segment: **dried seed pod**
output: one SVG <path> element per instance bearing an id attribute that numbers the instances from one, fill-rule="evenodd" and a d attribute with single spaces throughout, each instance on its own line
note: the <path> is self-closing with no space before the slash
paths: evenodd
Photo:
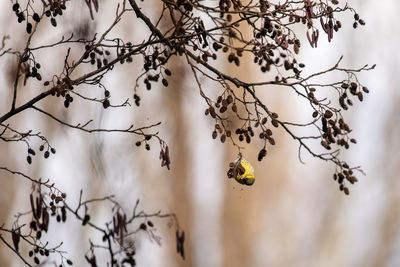
<path id="1" fill-rule="evenodd" d="M 295 54 L 299 54 L 299 46 L 296 44 L 295 43 L 293 49 L 295 53 Z"/>
<path id="2" fill-rule="evenodd" d="M 236 113 L 237 111 L 237 107 L 235 103 L 233 103 L 232 107 L 232 111 Z"/>
<path id="3" fill-rule="evenodd" d="M 363 95 L 361 91 L 359 91 L 357 95 L 360 102 L 364 101 L 363 100 Z"/>
<path id="4" fill-rule="evenodd" d="M 164 77 L 162 80 L 162 84 L 166 87 L 168 87 L 168 82 Z"/>
<path id="5" fill-rule="evenodd" d="M 211 117 L 215 119 L 216 118 L 216 114 L 214 109 L 210 109 L 210 113 Z"/>
<path id="6" fill-rule="evenodd" d="M 267 117 L 264 117 L 261 122 L 262 125 L 263 123 L 263 125 L 267 123 Z"/>
<path id="7" fill-rule="evenodd" d="M 351 99 L 348 98 L 346 101 L 349 106 L 352 106 L 353 105 L 353 101 L 352 103 Z"/>
<path id="8" fill-rule="evenodd" d="M 232 95 L 228 95 L 227 99 L 226 100 L 228 104 L 231 104 L 233 102 L 233 98 Z"/>
<path id="9" fill-rule="evenodd" d="M 82 220 L 82 225 L 86 225 L 89 221 L 90 219 L 90 215 L 86 214 L 84 217 L 83 222 Z"/>
<path id="10" fill-rule="evenodd" d="M 325 140 L 323 140 L 322 139 L 321 144 L 324 148 L 327 148 L 329 146 Z"/>
<path id="11" fill-rule="evenodd" d="M 224 99 L 221 104 L 223 105 L 221 106 L 227 107 L 228 103 L 225 99 Z"/>
<path id="12" fill-rule="evenodd" d="M 269 137 L 268 140 L 271 145 L 275 145 L 275 140 L 271 137 Z"/>
<path id="13" fill-rule="evenodd" d="M 27 23 L 26 30 L 29 35 L 32 31 L 32 24 L 31 23 Z"/>
<path id="14" fill-rule="evenodd" d="M 212 138 L 215 139 L 217 138 L 217 131 L 214 130 L 212 133 Z"/>
<path id="15" fill-rule="evenodd" d="M 100 69 L 102 67 L 102 63 L 101 59 L 97 58 L 96 62 L 97 64 L 97 69 Z"/>
<path id="16" fill-rule="evenodd" d="M 339 173 L 338 176 L 338 183 L 341 184 L 342 184 L 344 179 L 345 179 L 344 175 L 341 173 Z"/>
<path id="17" fill-rule="evenodd" d="M 35 221 L 33 219 L 30 224 L 30 228 L 35 231 L 37 230 L 37 225 Z"/>
<path id="18" fill-rule="evenodd" d="M 344 101 L 345 101 L 345 98 L 344 97 L 340 97 L 339 99 L 339 103 L 341 107 L 345 110 L 349 109 L 348 108 Z"/>
<path id="19" fill-rule="evenodd" d="M 274 119 L 271 121 L 271 122 L 273 126 L 277 128 L 279 125 L 278 121 Z"/>
<path id="20" fill-rule="evenodd" d="M 267 152 L 265 148 L 264 148 L 260 150 L 258 156 L 258 161 L 260 161 L 266 156 Z"/>
<path id="21" fill-rule="evenodd" d="M 57 23 L 54 17 L 53 16 L 50 20 L 52 26 L 55 27 L 57 26 Z"/>
<path id="22" fill-rule="evenodd" d="M 40 15 L 39 17 L 38 13 L 34 13 L 32 17 L 35 22 L 40 22 Z"/>
<path id="23" fill-rule="evenodd" d="M 18 3 L 14 3 L 16 4 L 13 4 L 12 9 L 14 12 L 18 11 L 20 6 Z"/>
<path id="24" fill-rule="evenodd" d="M 216 42 L 214 42 L 213 45 L 212 44 L 214 50 L 217 51 L 222 47 L 221 45 Z"/>
<path id="25" fill-rule="evenodd" d="M 18 23 L 20 23 L 25 20 L 25 16 L 23 12 L 19 12 L 21 13 L 18 13 L 17 17 L 18 15 Z"/>
<path id="26" fill-rule="evenodd" d="M 328 119 L 332 117 L 333 115 L 333 114 L 330 110 L 326 110 L 324 114 L 324 117 Z"/>
<path id="27" fill-rule="evenodd" d="M 344 187 L 343 190 L 346 195 L 349 195 L 349 189 L 346 187 Z"/>
<path id="28" fill-rule="evenodd" d="M 223 144 L 226 140 L 226 135 L 224 134 L 222 134 L 220 138 L 220 140 Z"/>
<path id="29" fill-rule="evenodd" d="M 31 148 L 28 149 L 28 154 L 30 154 L 34 156 L 35 156 L 35 151 Z"/>
<path id="30" fill-rule="evenodd" d="M 68 100 L 64 100 L 64 107 L 67 108 L 69 107 L 70 102 Z"/>
<path id="31" fill-rule="evenodd" d="M 106 109 L 110 106 L 110 101 L 107 99 L 106 99 L 101 103 L 103 104 L 103 108 Z"/>

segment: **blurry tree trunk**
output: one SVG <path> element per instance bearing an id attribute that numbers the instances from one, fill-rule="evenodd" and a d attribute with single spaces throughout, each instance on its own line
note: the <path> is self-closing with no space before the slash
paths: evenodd
<path id="1" fill-rule="evenodd" d="M 377 221 L 379 226 L 378 239 L 371 243 L 370 251 L 372 252 L 370 257 L 363 262 L 364 266 L 378 267 L 379 266 L 395 266 L 398 262 L 398 246 L 400 230 L 400 214 L 399 205 L 400 201 L 399 174 L 400 173 L 399 158 L 400 145 L 398 140 L 400 135 L 400 120 L 399 116 L 400 112 L 400 94 L 392 86 L 391 91 L 393 101 L 391 104 L 391 109 L 386 118 L 384 129 L 386 136 L 379 139 L 384 141 L 383 156 L 376 165 L 381 167 L 375 172 L 381 178 L 385 178 L 383 191 L 384 193 L 384 201 L 382 207 L 377 214 L 379 215 Z M 399 84 L 400 80 L 398 79 L 391 84 Z"/>
<path id="2" fill-rule="evenodd" d="M 169 84 L 167 88 L 160 83 L 154 86 L 153 91 L 156 91 L 160 98 L 157 102 L 153 99 L 145 100 L 151 102 L 151 113 L 158 114 L 162 117 L 166 118 L 163 124 L 166 133 L 170 136 L 167 140 L 169 148 L 171 160 L 171 169 L 167 171 L 158 164 L 154 167 L 154 159 L 142 161 L 146 167 L 139 170 L 143 177 L 148 177 L 147 175 L 155 176 L 153 180 L 157 185 L 147 185 L 145 191 L 154 191 L 148 193 L 154 197 L 148 200 L 154 203 L 159 203 L 166 200 L 168 203 L 168 211 L 176 214 L 180 225 L 185 232 L 185 240 L 184 244 L 185 256 L 185 261 L 176 252 L 176 241 L 174 232 L 165 233 L 164 238 L 169 235 L 173 242 L 163 243 L 166 247 L 168 252 L 163 255 L 164 266 L 193 266 L 193 261 L 192 252 L 194 248 L 194 241 L 191 234 L 192 230 L 193 202 L 192 185 L 193 183 L 189 167 L 191 163 L 190 156 L 191 152 L 190 147 L 190 143 L 188 135 L 190 123 L 185 115 L 185 111 L 187 107 L 185 96 L 188 88 L 185 86 L 187 70 L 177 57 L 165 66 L 173 72 L 171 77 L 165 76 Z M 152 3 L 148 3 L 149 7 L 146 14 L 160 14 L 163 3 L 154 1 Z M 165 20 L 161 20 L 158 25 L 158 29 L 167 29 L 173 25 L 167 24 Z M 146 92 L 143 92 L 145 98 Z M 180 60 L 184 60 L 183 56 Z M 142 193 L 146 196 L 146 192 Z"/>
<path id="3" fill-rule="evenodd" d="M 236 267 L 256 265 L 255 258 L 257 251 L 257 244 L 261 236 L 264 226 L 264 212 L 268 210 L 268 206 L 273 204 L 275 198 L 279 197 L 282 188 L 282 184 L 287 181 L 285 168 L 281 168 L 285 156 L 283 144 L 279 144 L 279 151 L 267 148 L 268 154 L 261 163 L 258 163 L 257 157 L 261 142 L 259 142 L 258 136 L 254 136 L 252 144 L 250 145 L 242 143 L 246 148 L 243 152 L 243 156 L 250 161 L 255 169 L 256 182 L 253 186 L 249 187 L 236 183 L 233 179 L 228 180 L 225 173 L 226 184 L 225 189 L 225 198 L 222 207 L 223 218 L 221 223 L 223 236 L 224 255 L 223 262 L 223 266 Z M 252 74 L 259 71 L 254 66 L 252 62 L 253 58 L 247 57 L 242 57 L 240 64 L 242 69 L 249 70 L 245 73 L 239 72 L 237 67 L 232 64 L 227 64 L 228 72 L 234 77 L 248 81 L 253 80 Z M 225 169 L 228 169 L 228 163 L 236 159 L 238 152 L 237 148 L 231 146 L 227 146 L 225 163 L 226 161 Z M 245 35 L 251 34 L 243 25 L 240 30 Z M 237 119 L 232 115 L 233 124 L 238 126 Z M 280 137 L 274 131 L 274 138 L 279 142 Z M 259 90 L 256 92 L 262 97 L 263 93 Z"/>
<path id="4" fill-rule="evenodd" d="M 192 253 L 194 241 L 191 237 L 192 230 L 193 200 L 191 190 L 192 180 L 188 166 L 190 166 L 190 146 L 188 136 L 188 131 L 189 123 L 184 115 L 185 106 L 184 91 L 188 88 L 185 88 L 185 69 L 181 67 L 178 61 L 174 61 L 175 65 L 171 66 L 175 77 L 167 89 L 165 94 L 169 109 L 167 112 L 170 114 L 170 124 L 169 127 L 173 138 L 170 147 L 173 148 L 171 152 L 172 169 L 173 173 L 170 178 L 172 199 L 171 209 L 178 215 L 179 222 L 187 234 L 186 235 L 185 246 L 186 260 L 184 261 L 177 257 L 173 258 L 177 260 L 170 266 L 192 266 Z"/>
<path id="5" fill-rule="evenodd" d="M 11 223 L 11 220 L 14 214 L 12 209 L 14 201 L 17 196 L 17 190 L 19 182 L 15 176 L 7 172 L 0 170 L 1 183 L 0 204 L 0 224 L 6 223 Z M 2 165 L 1 167 L 7 167 L 12 170 L 16 170 L 20 167 L 14 162 L 26 162 L 21 154 L 19 159 L 14 159 L 12 148 L 7 142 L 2 142 L 0 145 L 0 161 Z M 10 103 L 9 98 L 10 100 L 12 96 L 11 91 L 13 84 L 13 78 L 15 74 L 16 68 L 15 64 L 11 64 L 9 70 L 9 75 L 7 81 L 3 83 L 7 86 L 1 90 L 6 90 L 9 92 L 4 93 L 4 97 L 1 101 L 1 105 L 6 109 L 8 109 L 7 103 Z M 9 248 L 4 245 L 0 245 L 0 266 L 10 266 L 13 258 L 8 256 L 10 252 Z M 10 236 L 4 236 L 4 238 L 10 240 Z"/>

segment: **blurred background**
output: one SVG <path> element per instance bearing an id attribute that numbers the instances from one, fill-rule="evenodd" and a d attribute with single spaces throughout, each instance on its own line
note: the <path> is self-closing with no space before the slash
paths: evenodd
<path id="1" fill-rule="evenodd" d="M 344 114 L 358 143 L 342 156 L 353 165 L 361 165 L 366 174 L 351 188 L 349 197 L 338 190 L 337 184 L 332 178 L 334 166 L 312 158 L 304 152 L 301 157 L 307 164 L 299 163 L 297 143 L 282 132 L 275 131 L 276 144 L 261 163 L 257 161 L 258 145 L 247 146 L 243 153 L 253 165 L 256 173 L 256 183 L 251 187 L 244 187 L 227 178 L 226 173 L 229 163 L 237 157 L 237 150 L 210 137 L 215 123 L 204 115 L 205 103 L 200 97 L 194 78 L 179 60 L 169 63 L 173 74 L 168 88 L 154 88 L 150 91 L 141 90 L 142 106 L 103 110 L 102 105 L 86 105 L 84 111 L 78 99 L 66 111 L 60 98 L 40 102 L 41 107 L 74 124 L 94 118 L 93 127 L 126 127 L 133 121 L 137 127 L 162 121 L 158 130 L 171 149 L 171 171 L 158 166 L 158 144 L 154 142 L 150 151 L 135 146 L 136 138 L 126 134 L 88 134 L 64 127 L 30 110 L 9 121 L 22 131 L 32 129 L 42 132 L 57 149 L 57 154 L 46 160 L 36 157 L 32 165 L 26 164 L 24 144 L 0 144 L 0 162 L 12 169 L 18 169 L 37 177 L 51 178 L 66 193 L 73 206 L 82 188 L 86 198 L 115 194 L 118 201 L 129 211 L 140 198 L 140 208 L 149 212 L 159 211 L 176 213 L 180 224 L 187 234 L 185 262 L 175 251 L 175 232 L 162 220 L 155 221 L 158 233 L 162 238 L 162 246 L 150 241 L 145 234 L 136 236 L 137 266 L 400 266 L 400 168 L 398 154 L 400 150 L 400 103 L 399 82 L 400 58 L 397 53 L 399 41 L 398 0 L 372 1 L 352 0 L 351 4 L 366 22 L 366 26 L 352 29 L 353 17 L 349 12 L 339 18 L 344 26 L 334 37 L 331 43 L 321 37 L 317 50 L 309 47 L 302 29 L 297 33 L 303 44 L 300 57 L 309 73 L 330 67 L 343 55 L 342 66 L 358 68 L 366 64 L 378 64 L 374 71 L 360 73 L 359 78 L 370 90 L 370 94 Z M 0 223 L 11 225 L 14 213 L 27 210 L 29 202 L 26 192 L 30 190 L 30 185 L 25 180 L 2 172 L 0 178 Z M 60 20 L 57 29 L 61 35 L 76 32 L 83 25 L 92 32 L 105 28 L 114 17 L 113 3 L 102 1 L 95 21 L 87 20 L 87 8 L 82 1 L 72 1 L 70 10 Z M 132 65 L 117 66 L 103 81 L 112 94 L 111 103 L 117 104 L 132 97 L 135 80 L 140 71 Z M 57 229 L 57 237 L 65 239 L 64 250 L 68 251 L 77 267 L 86 264 L 83 256 L 89 247 L 88 238 L 93 238 L 93 233 L 71 222 Z M 266 103 L 284 119 L 302 122 L 310 120 L 310 113 L 304 111 L 303 105 L 280 91 L 266 88 L 260 92 Z M 0 36 L 11 35 L 8 45 L 22 48 L 26 37 L 25 28 L 17 24 L 9 1 L 0 2 Z M 0 110 L 2 115 L 9 107 L 14 64 L 11 57 L 0 59 Z M 136 40 L 145 33 L 141 27 L 124 20 L 114 35 L 123 36 L 128 40 Z M 0 243 L 0 266 L 21 266 L 19 259 L 6 247 Z M 43 54 L 43 73 L 59 73 L 61 67 L 53 56 Z M 260 71 L 245 73 L 236 67 L 220 65 L 219 67 L 238 77 L 259 79 Z M 40 38 L 33 41 L 42 43 L 59 39 L 60 35 L 47 33 L 48 27 L 39 28 Z M 101 222 L 109 215 L 104 207 L 98 206 L 90 211 L 94 222 Z M 41 90 L 41 86 L 22 87 L 20 103 Z M 155 0 L 140 3 L 145 13 L 156 10 Z M 240 65 L 245 69 L 253 68 L 252 59 Z M 201 80 L 205 88 L 212 86 L 205 80 Z M 60 50 L 59 58 L 63 59 L 65 50 Z"/>

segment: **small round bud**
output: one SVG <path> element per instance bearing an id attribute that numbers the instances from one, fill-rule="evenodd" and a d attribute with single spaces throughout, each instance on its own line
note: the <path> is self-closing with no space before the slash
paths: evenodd
<path id="1" fill-rule="evenodd" d="M 110 106 L 110 101 L 107 99 L 105 99 L 102 104 L 103 104 L 103 108 L 106 109 Z"/>

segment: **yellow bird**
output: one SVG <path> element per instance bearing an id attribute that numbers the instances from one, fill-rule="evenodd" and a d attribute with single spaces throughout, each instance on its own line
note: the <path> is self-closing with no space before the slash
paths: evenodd
<path id="1" fill-rule="evenodd" d="M 253 185 L 255 181 L 254 169 L 249 162 L 245 159 L 239 153 L 239 156 L 235 161 L 234 163 L 230 162 L 230 168 L 227 173 L 229 178 L 235 178 L 235 179 L 238 183 L 243 184 L 249 186 Z"/>

